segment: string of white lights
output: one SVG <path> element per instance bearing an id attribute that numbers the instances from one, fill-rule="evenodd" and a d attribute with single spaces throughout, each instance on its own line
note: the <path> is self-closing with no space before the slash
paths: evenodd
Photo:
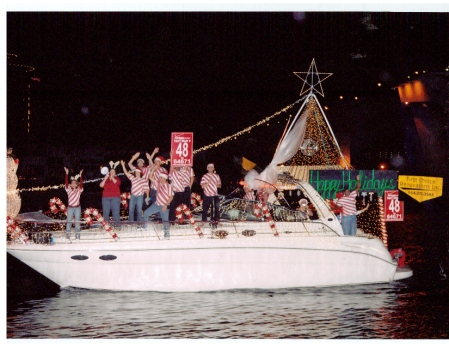
<path id="1" fill-rule="evenodd" d="M 232 135 L 223 138 L 212 144 L 204 146 L 200 148 L 193 151 L 193 154 L 196 154 L 202 151 L 205 151 L 213 147 L 216 147 L 231 140 L 235 139 L 239 136 L 243 135 L 250 132 L 254 128 L 265 124 L 275 117 L 285 112 L 290 109 L 295 105 L 303 101 L 307 96 L 306 96 L 289 105 L 271 115 L 244 129 Z M 66 184 L 62 184 L 58 185 L 53 185 L 40 187 L 36 187 L 23 189 L 17 189 L 10 193 L 18 193 L 30 191 L 46 191 L 52 189 L 56 189 L 63 188 Z M 103 177 L 99 178 L 83 181 L 83 184 L 100 181 L 103 180 Z M 167 159 L 164 163 L 167 163 L 171 160 Z M 116 175 L 124 175 L 122 172 Z"/>

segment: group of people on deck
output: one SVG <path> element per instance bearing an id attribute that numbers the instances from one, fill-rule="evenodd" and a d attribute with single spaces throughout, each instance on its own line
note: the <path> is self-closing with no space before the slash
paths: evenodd
<path id="1" fill-rule="evenodd" d="M 178 167 L 171 164 L 169 171 L 161 165 L 165 160 L 161 155 L 152 160 L 160 148 L 156 147 L 150 156 L 147 152 L 148 167 L 143 158 L 139 158 L 140 152 L 134 154 L 128 163 L 129 171 L 123 160 L 113 165 L 100 183 L 100 187 L 103 188 L 102 200 L 103 216 L 108 222 L 111 213 L 115 226 L 119 226 L 121 197 L 120 187 L 121 181 L 116 172 L 116 166 L 120 163 L 126 176 L 131 182 L 131 188 L 129 204 L 129 221 L 146 222 L 153 214 L 159 214 L 164 225 L 164 238 L 169 240 L 169 223 L 175 221 L 176 208 L 182 203 L 191 208 L 191 187 L 194 181 L 195 175 L 193 168 L 188 166 Z M 202 224 L 206 223 L 209 209 L 211 208 L 211 221 L 218 222 L 220 217 L 220 202 L 217 189 L 221 188 L 221 178 L 215 171 L 214 163 L 208 163 L 207 172 L 201 179 L 200 184 L 204 192 L 203 201 Z M 81 215 L 80 196 L 83 191 L 82 169 L 78 176 L 72 178 L 70 185 L 68 176 L 69 170 L 64 168 L 66 172 L 65 187 L 69 199 L 67 215 L 69 221 L 66 226 L 66 235 L 69 243 L 72 225 L 72 218 L 76 219 L 75 232 L 76 242 L 80 237 L 80 219 Z"/>
<path id="2" fill-rule="evenodd" d="M 123 160 L 113 165 L 100 183 L 100 187 L 103 188 L 102 200 L 103 216 L 108 222 L 111 213 L 115 227 L 119 227 L 120 215 L 121 193 L 120 189 L 121 181 L 116 172 L 116 168 L 120 162 L 126 176 L 131 182 L 131 188 L 129 204 L 129 221 L 146 223 L 153 214 L 158 214 L 164 225 L 164 238 L 169 239 L 169 223 L 175 221 L 176 208 L 182 203 L 191 208 L 191 187 L 194 181 L 195 174 L 192 168 L 188 166 L 178 167 L 171 164 L 168 172 L 161 164 L 166 161 L 161 155 L 152 160 L 160 148 L 156 147 L 150 156 L 147 152 L 148 167 L 143 158 L 139 158 L 140 152 L 134 154 L 128 163 L 129 171 Z M 210 208 L 210 220 L 217 223 L 220 218 L 220 201 L 217 190 L 221 187 L 221 178 L 215 171 L 214 163 L 209 163 L 206 168 L 208 172 L 201 177 L 200 185 L 203 190 L 202 224 L 206 223 L 208 214 Z M 70 242 L 72 223 L 72 217 L 75 221 L 75 242 L 80 240 L 80 224 L 81 212 L 80 197 L 83 190 L 82 169 L 76 177 L 72 177 L 69 185 L 69 168 L 63 167 L 66 173 L 65 180 L 65 187 L 68 197 L 68 202 L 66 232 L 67 241 Z M 355 202 L 360 186 L 359 176 L 357 176 L 357 184 L 354 191 L 345 190 L 344 195 L 336 203 L 342 210 L 342 227 L 345 235 L 355 235 L 357 227 L 356 217 L 357 213 Z M 301 219 L 308 219 L 312 214 L 306 199 L 301 199 L 297 210 Z M 244 188 L 245 193 L 244 200 L 256 201 L 254 193 L 246 184 Z M 268 198 L 267 192 L 259 192 L 259 198 L 262 202 L 266 202 Z"/>

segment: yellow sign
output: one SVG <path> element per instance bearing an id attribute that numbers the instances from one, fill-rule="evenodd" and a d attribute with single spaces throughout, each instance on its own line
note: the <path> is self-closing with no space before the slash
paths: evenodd
<path id="1" fill-rule="evenodd" d="M 398 175 L 398 188 L 419 202 L 421 202 L 442 196 L 443 188 L 443 178 L 437 177 L 411 176 L 402 175 Z"/>

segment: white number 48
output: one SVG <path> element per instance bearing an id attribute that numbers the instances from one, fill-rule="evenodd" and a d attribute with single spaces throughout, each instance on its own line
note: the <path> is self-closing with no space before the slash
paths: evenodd
<path id="1" fill-rule="evenodd" d="M 185 142 L 183 143 L 180 142 L 175 152 L 176 152 L 176 154 L 183 157 L 187 157 L 189 153 L 189 148 L 188 150 L 189 144 Z"/>

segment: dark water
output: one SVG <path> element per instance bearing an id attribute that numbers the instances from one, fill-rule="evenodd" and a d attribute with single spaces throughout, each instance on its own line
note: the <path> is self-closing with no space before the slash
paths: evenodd
<path id="1" fill-rule="evenodd" d="M 440 261 L 448 269 L 448 264 L 440 245 L 429 241 L 429 234 L 424 233 L 425 226 L 418 216 L 411 216 L 405 222 L 389 225 L 389 248 L 401 246 L 405 248 L 409 265 L 414 269 L 414 276 L 408 279 L 387 284 L 380 284 L 322 288 L 301 288 L 266 290 L 257 289 L 193 293 L 117 292 L 74 289 L 61 289 L 9 255 L 7 259 L 7 338 L 211 338 L 275 338 L 301 339 L 305 338 L 326 339 L 332 338 L 345 339 L 358 338 L 373 339 L 447 339 L 449 335 L 449 279 L 442 279 L 439 269 Z"/>

